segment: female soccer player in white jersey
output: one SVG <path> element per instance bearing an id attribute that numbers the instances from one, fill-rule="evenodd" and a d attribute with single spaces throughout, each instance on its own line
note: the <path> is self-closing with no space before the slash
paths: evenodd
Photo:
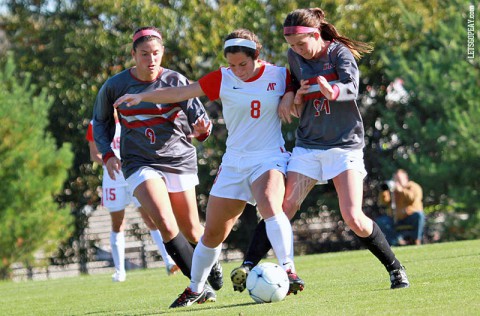
<path id="1" fill-rule="evenodd" d="M 281 122 L 277 112 L 279 103 L 285 95 L 284 102 L 291 103 L 294 95 L 290 90 L 290 75 L 286 68 L 274 66 L 258 59 L 261 46 L 255 34 L 245 29 L 238 29 L 227 36 L 224 45 L 224 54 L 229 66 L 210 73 L 203 77 L 197 82 L 185 87 L 160 89 L 150 92 L 135 94 L 127 94 L 116 101 L 114 105 L 123 108 L 147 101 L 154 102 L 175 102 L 205 95 L 211 100 L 221 99 L 227 134 L 226 151 L 208 200 L 205 232 L 194 252 L 191 283 L 181 295 L 172 303 L 171 308 L 189 306 L 195 303 L 202 303 L 205 299 L 204 284 L 210 268 L 220 255 L 222 242 L 225 240 L 247 203 L 255 204 L 266 223 L 266 230 L 279 263 L 287 272 L 291 281 L 290 290 L 295 291 L 303 289 L 304 283 L 296 274 L 293 260 L 292 229 L 288 219 L 282 209 L 282 202 L 285 190 L 284 179 L 289 154 L 284 148 L 284 140 L 281 133 Z"/>
<path id="2" fill-rule="evenodd" d="M 121 162 L 114 154 L 110 146 L 115 131 L 114 110 L 114 101 L 126 93 L 135 93 L 155 90 L 161 87 L 188 86 L 189 82 L 182 74 L 160 66 L 164 50 L 161 33 L 155 27 L 144 27 L 136 30 L 133 35 L 131 55 L 135 61 L 135 66 L 117 74 L 107 80 L 97 95 L 94 108 L 93 123 L 95 141 L 111 178 L 115 180 L 116 174 L 121 168 L 131 189 L 145 211 L 160 231 L 168 253 L 174 260 L 184 275 L 190 278 L 194 246 L 203 234 L 203 226 L 200 224 L 196 200 L 195 186 L 199 183 L 197 173 L 197 158 L 196 149 L 191 142 L 192 135 L 202 142 L 207 138 L 211 130 L 211 123 L 201 102 L 197 98 L 182 102 L 155 103 L 143 102 L 133 110 L 123 106 L 117 109 L 121 125 L 120 150 Z M 211 286 L 218 290 L 223 284 L 221 266 L 217 264 L 212 268 L 209 280 Z M 215 301 L 215 293 L 208 287 L 208 301 Z"/>
<path id="3" fill-rule="evenodd" d="M 315 184 L 322 183 L 332 179 L 338 195 L 340 211 L 345 222 L 351 228 L 361 241 L 381 262 L 389 272 L 392 289 L 408 287 L 409 283 L 404 268 L 395 256 L 378 225 L 362 212 L 363 186 L 363 179 L 366 175 L 363 158 L 364 138 L 364 129 L 362 119 L 356 101 L 358 96 L 359 74 L 355 58 L 360 58 L 362 54 L 372 50 L 368 44 L 352 40 L 339 34 L 334 26 L 325 20 L 324 13 L 320 8 L 297 9 L 288 14 L 284 22 L 284 36 L 290 47 L 288 51 L 288 60 L 295 88 L 297 92 L 292 109 L 287 106 L 278 109 L 283 120 L 290 121 L 290 111 L 300 118 L 296 134 L 296 144 L 289 161 L 285 197 L 283 208 L 289 218 L 293 217 L 303 201 Z M 270 247 L 260 224 L 242 266 L 232 271 L 232 275 L 243 274 L 259 262 Z"/>
<path id="4" fill-rule="evenodd" d="M 110 238 L 111 252 L 115 267 L 115 272 L 112 276 L 112 281 L 117 282 L 122 282 L 126 280 L 125 261 L 125 240 L 124 231 L 125 225 L 124 221 L 125 215 L 125 208 L 132 203 L 137 207 L 147 227 L 149 228 L 151 237 L 157 245 L 164 262 L 168 275 L 176 273 L 179 268 L 167 252 L 160 233 L 157 228 L 141 207 L 140 202 L 133 196 L 121 171 L 116 174 L 116 180 L 111 179 L 103 162 L 102 157 L 98 150 L 94 141 L 92 120 L 88 126 L 86 137 L 89 145 L 90 157 L 93 162 L 103 165 L 102 190 L 102 205 L 109 211 L 111 218 L 111 229 Z M 121 126 L 115 114 L 115 123 L 116 121 L 115 134 L 111 146 L 117 158 L 120 158 L 119 146 L 120 148 L 120 130 Z"/>

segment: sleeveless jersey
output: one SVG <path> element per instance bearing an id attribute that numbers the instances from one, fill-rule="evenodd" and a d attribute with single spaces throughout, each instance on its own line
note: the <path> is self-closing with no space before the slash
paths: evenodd
<path id="1" fill-rule="evenodd" d="M 222 99 L 222 111 L 228 133 L 226 144 L 227 152 L 252 153 L 279 149 L 284 147 L 284 141 L 281 131 L 281 122 L 277 112 L 279 101 L 290 85 L 290 76 L 285 68 L 263 63 L 260 69 L 259 74 L 247 81 L 243 81 L 235 76 L 231 69 L 223 67 L 202 77 L 199 81 L 202 89 L 210 100 Z"/>
<path id="2" fill-rule="evenodd" d="M 209 121 L 204 106 L 197 98 L 173 104 L 158 104 L 147 102 L 142 102 L 135 106 L 130 108 L 123 104 L 117 109 L 122 127 L 120 141 L 120 155 L 122 162 L 122 170 L 127 178 L 140 168 L 146 166 L 162 171 L 180 174 L 185 173 L 197 173 L 197 163 L 196 150 L 188 136 L 193 132 L 191 125 L 202 115 Z M 182 75 L 177 72 L 167 69 L 163 69 L 155 80 L 148 82 L 144 82 L 133 76 L 130 69 L 123 71 L 107 80 L 98 94 L 95 102 L 93 119 L 94 135 L 98 148 L 104 157 L 111 152 L 110 144 L 114 136 L 115 128 L 113 116 L 113 104 L 115 100 L 127 93 L 132 94 L 154 90 L 163 87 L 172 87 L 188 85 L 188 80 Z M 202 135 L 201 142 L 209 135 Z"/>
<path id="3" fill-rule="evenodd" d="M 333 148 L 360 149 L 364 147 L 364 131 L 363 122 L 357 104 L 359 80 L 359 71 L 355 60 L 349 49 L 341 43 L 333 42 L 328 47 L 325 54 L 314 60 L 306 60 L 291 49 L 288 50 L 288 60 L 294 86 L 299 87 L 300 80 L 309 80 L 312 85 L 308 93 L 304 97 L 305 106 L 301 114 L 296 134 L 296 146 L 308 148 L 325 150 Z M 334 100 L 327 100 L 320 91 L 316 80 L 317 76 L 324 76 L 330 84 L 335 85 L 339 88 L 338 97 Z"/>

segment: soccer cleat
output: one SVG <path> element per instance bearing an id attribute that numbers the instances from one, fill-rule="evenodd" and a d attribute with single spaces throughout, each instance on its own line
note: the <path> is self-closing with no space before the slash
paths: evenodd
<path id="1" fill-rule="evenodd" d="M 205 285 L 205 302 L 216 302 L 216 294 L 214 290 L 212 288 L 207 282 Z"/>
<path id="2" fill-rule="evenodd" d="M 223 285 L 223 270 L 218 260 L 213 266 L 208 277 L 208 281 L 212 288 L 217 291 L 221 289 Z"/>
<path id="3" fill-rule="evenodd" d="M 246 286 L 246 280 L 251 269 L 251 266 L 242 264 L 241 266 L 236 268 L 232 271 L 230 275 L 234 290 L 235 291 L 243 292 L 245 290 Z"/>
<path id="4" fill-rule="evenodd" d="M 167 273 L 168 276 L 176 274 L 179 270 L 179 267 L 175 264 L 169 264 L 171 265 L 166 265 L 166 269 Z"/>
<path id="5" fill-rule="evenodd" d="M 406 273 L 405 267 L 401 266 L 401 268 L 395 270 L 389 271 L 391 284 L 391 289 L 407 288 L 410 286 Z"/>
<path id="6" fill-rule="evenodd" d="M 295 272 L 294 274 L 290 269 L 286 271 L 288 276 L 289 282 L 289 289 L 287 295 L 290 295 L 292 292 L 295 296 L 296 295 L 298 291 L 303 291 L 303 290 L 305 286 L 305 282 L 300 278 L 298 276 Z"/>
<path id="7" fill-rule="evenodd" d="M 192 305 L 196 303 L 201 304 L 205 302 L 206 298 L 206 291 L 205 287 L 204 290 L 200 293 L 196 293 L 192 291 L 189 287 L 187 287 L 170 306 L 170 308 L 187 307 Z"/>
<path id="8" fill-rule="evenodd" d="M 126 273 L 124 272 L 122 273 L 118 271 L 116 271 L 112 276 L 112 282 L 122 282 L 126 281 Z"/>

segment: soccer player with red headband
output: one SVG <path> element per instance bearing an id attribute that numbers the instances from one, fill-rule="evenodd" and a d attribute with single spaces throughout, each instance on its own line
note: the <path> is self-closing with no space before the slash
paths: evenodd
<path id="1" fill-rule="evenodd" d="M 192 136 L 203 142 L 209 135 L 213 127 L 202 104 L 196 97 L 182 102 L 143 102 L 133 109 L 121 106 L 117 110 L 121 125 L 120 148 L 120 159 L 116 157 L 110 145 L 113 139 L 115 130 L 114 101 L 126 93 L 135 93 L 153 91 L 161 87 L 170 87 L 189 86 L 189 81 L 183 75 L 161 66 L 164 49 L 162 37 L 160 31 L 153 27 L 142 27 L 134 32 L 131 54 L 136 65 L 119 73 L 108 79 L 101 88 L 95 101 L 93 119 L 94 139 L 110 176 L 113 180 L 121 169 L 131 190 L 155 225 L 160 231 L 168 253 L 174 260 L 184 275 L 190 278 L 193 253 L 194 248 L 204 231 L 199 219 L 196 198 L 195 187 L 199 182 L 197 174 L 197 156 L 196 149 L 191 142 Z M 212 287 L 217 290 L 223 286 L 221 265 L 215 261 L 208 278 L 210 284 L 206 286 L 206 301 L 215 301 L 216 297 Z"/>
<path id="2" fill-rule="evenodd" d="M 286 102 L 288 107 L 293 101 L 294 96 L 291 86 L 290 74 L 285 67 L 279 67 L 266 63 L 258 58 L 262 47 L 256 35 L 248 30 L 240 29 L 228 34 L 225 40 L 223 52 L 229 67 L 223 67 L 202 77 L 199 81 L 183 87 L 158 89 L 154 91 L 136 94 L 128 94 L 116 101 L 115 105 L 121 110 L 134 105 L 140 105 L 146 102 L 175 102 L 205 95 L 211 100 L 221 99 L 225 122 L 228 133 L 225 152 L 208 200 L 205 231 L 194 252 L 191 283 L 181 295 L 172 303 L 171 308 L 190 306 L 195 303 L 202 303 L 205 299 L 204 285 L 210 268 L 218 259 L 222 249 L 222 243 L 227 237 L 236 221 L 243 211 L 246 203 L 255 204 L 265 221 L 266 233 L 273 247 L 277 259 L 288 275 L 290 282 L 289 292 L 296 292 L 303 289 L 304 283 L 296 274 L 293 258 L 292 228 L 288 219 L 282 209 L 282 203 L 285 190 L 285 176 L 289 154 L 284 147 L 284 141 L 281 131 L 281 122 L 278 112 L 279 103 Z"/>
<path id="3" fill-rule="evenodd" d="M 292 219 L 307 195 L 315 185 L 332 180 L 338 195 L 340 211 L 344 221 L 358 237 L 361 242 L 379 259 L 389 273 L 392 289 L 408 287 L 409 283 L 404 268 L 394 254 L 377 224 L 364 214 L 362 209 L 363 189 L 363 179 L 366 175 L 363 156 L 364 140 L 364 131 L 363 122 L 357 104 L 359 84 L 359 73 L 356 61 L 364 53 L 369 53 L 373 49 L 368 44 L 352 40 L 339 34 L 334 26 L 326 21 L 324 13 L 320 8 L 294 10 L 288 14 L 284 22 L 284 36 L 290 47 L 287 54 L 292 78 L 296 91 L 294 104 L 279 107 L 279 115 L 286 121 L 290 121 L 290 113 L 300 118 L 296 134 L 296 143 L 288 164 L 286 190 L 283 208 L 289 219 Z M 231 276 L 235 291 L 245 289 L 244 281 L 250 269 L 259 262 L 271 247 L 265 235 L 264 222 L 257 226 L 256 232 L 242 265 L 232 271 Z"/>

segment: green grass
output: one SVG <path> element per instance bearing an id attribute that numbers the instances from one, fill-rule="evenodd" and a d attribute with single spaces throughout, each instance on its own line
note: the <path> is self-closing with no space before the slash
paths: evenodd
<path id="1" fill-rule="evenodd" d="M 167 308 L 189 283 L 182 275 L 167 277 L 164 269 L 129 270 L 126 283 L 111 283 L 110 274 L 76 277 L 44 281 L 0 282 L 0 315 L 155 315 L 164 314 L 187 315 L 303 315 L 480 315 L 480 240 L 394 248 L 395 253 L 406 267 L 411 284 L 409 289 L 390 290 L 389 277 L 382 265 L 366 250 L 303 256 L 296 257 L 296 265 L 299 275 L 306 281 L 306 289 L 297 295 L 288 296 L 284 301 L 271 304 L 255 304 L 246 293 L 233 292 L 228 275 L 240 262 L 224 263 L 225 283 L 224 288 L 217 292 L 217 302 L 173 310 Z"/>

